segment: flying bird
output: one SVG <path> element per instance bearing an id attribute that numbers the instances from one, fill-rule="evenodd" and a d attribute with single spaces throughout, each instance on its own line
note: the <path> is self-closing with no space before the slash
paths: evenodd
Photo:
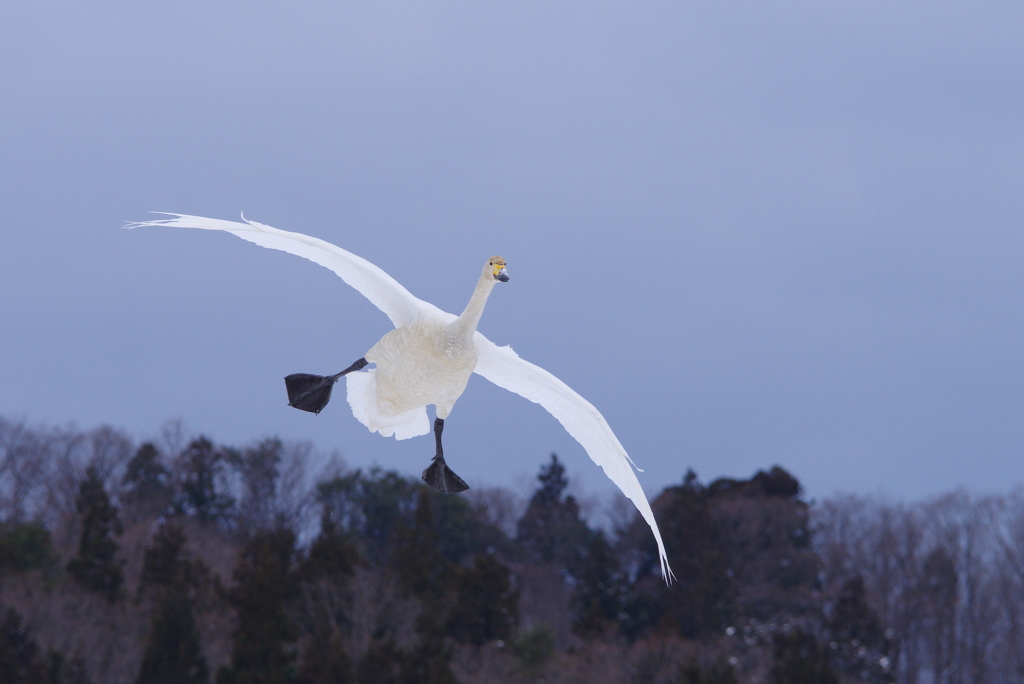
<path id="1" fill-rule="evenodd" d="M 632 468 L 636 467 L 598 410 L 551 373 L 520 358 L 509 346 L 497 346 L 476 330 L 488 297 L 497 283 L 509 281 L 506 260 L 496 255 L 487 260 L 467 306 L 458 317 L 417 298 L 383 270 L 364 259 L 318 238 L 277 229 L 245 218 L 240 222 L 169 213 L 172 218 L 130 223 L 127 227 L 161 226 L 225 231 L 261 246 L 300 256 L 330 269 L 381 309 L 396 326 L 350 366 L 335 375 L 293 374 L 285 378 L 290 406 L 318 414 L 329 402 L 334 383 L 345 376 L 348 401 L 355 417 L 371 431 L 401 439 L 427 434 L 431 429 L 426 407 L 433 403 L 436 415 L 433 427 L 437 452 L 421 476 L 426 483 L 443 494 L 462 492 L 469 486 L 447 466 L 442 449 L 443 424 L 474 372 L 498 385 L 543 406 L 563 425 L 636 507 L 651 528 L 657 543 L 661 573 L 667 583 L 674 579 L 654 513 Z"/>

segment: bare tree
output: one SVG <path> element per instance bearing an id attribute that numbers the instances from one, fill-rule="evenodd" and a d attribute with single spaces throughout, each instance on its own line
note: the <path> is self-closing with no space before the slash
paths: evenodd
<path id="1" fill-rule="evenodd" d="M 997 500 L 995 505 L 989 511 L 988 529 L 992 531 L 997 550 L 994 565 L 995 578 L 994 584 L 1005 630 L 1000 660 L 1006 664 L 1007 681 L 1024 681 L 1024 488 L 1018 487 L 1007 497 Z"/>
<path id="2" fill-rule="evenodd" d="M 313 448 L 309 442 L 285 443 L 275 437 L 261 441 L 237 453 L 231 460 L 237 479 L 234 485 L 238 490 L 238 507 L 237 522 L 240 532 L 246 534 L 283 525 L 295 531 L 300 538 L 307 537 L 312 533 L 310 512 L 313 501 L 312 488 L 307 472 Z"/>
<path id="3" fill-rule="evenodd" d="M 511 537 L 515 535 L 517 530 L 517 521 L 521 518 L 526 506 L 526 502 L 522 497 L 508 489 L 497 487 L 483 487 L 469 490 L 466 495 L 474 509 L 482 518 L 502 531 L 506 536 Z"/>
<path id="4" fill-rule="evenodd" d="M 40 507 L 38 499 L 46 473 L 50 454 L 45 434 L 28 427 L 23 421 L 11 422 L 0 418 L 0 519 L 18 524 L 38 513 Z"/>
<path id="5" fill-rule="evenodd" d="M 119 492 L 124 469 L 134 453 L 135 447 L 133 440 L 122 431 L 109 426 L 101 426 L 86 433 L 85 438 L 85 445 L 87 450 L 84 455 L 86 467 L 94 467 L 111 493 L 115 495 Z"/>
<path id="6" fill-rule="evenodd" d="M 917 684 L 921 667 L 920 635 L 922 616 L 920 589 L 920 558 L 925 536 L 923 515 L 916 508 L 877 500 L 869 497 L 841 496 L 818 504 L 814 510 L 814 544 L 823 562 L 826 591 L 836 591 L 846 580 L 859 576 L 863 578 L 867 599 L 879 616 L 886 636 L 892 644 L 893 655 L 879 665 L 892 672 L 902 684 Z"/>
<path id="7" fill-rule="evenodd" d="M 894 641 L 893 670 L 898 682 L 909 684 L 925 681 L 971 684 L 1024 681 L 1024 490 L 1018 489 L 1006 497 L 974 497 L 960 491 L 915 504 L 893 504 L 867 497 L 840 496 L 815 506 L 815 545 L 823 565 L 823 583 L 826 594 L 846 578 L 860 574 L 865 581 L 866 596 Z"/>

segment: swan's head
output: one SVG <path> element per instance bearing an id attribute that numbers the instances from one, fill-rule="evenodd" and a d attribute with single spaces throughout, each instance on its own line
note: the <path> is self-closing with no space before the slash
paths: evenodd
<path id="1" fill-rule="evenodd" d="M 494 256 L 489 259 L 487 268 L 488 268 L 496 281 L 507 282 L 509 279 L 506 268 L 506 262 L 501 256 Z"/>

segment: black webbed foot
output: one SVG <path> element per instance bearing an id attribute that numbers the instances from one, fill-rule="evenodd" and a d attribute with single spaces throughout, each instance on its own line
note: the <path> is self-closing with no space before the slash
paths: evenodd
<path id="1" fill-rule="evenodd" d="M 359 370 L 369 364 L 364 358 L 360 358 L 349 367 L 341 372 L 331 376 L 323 376 L 301 373 L 291 374 L 285 378 L 290 406 L 317 414 L 326 406 L 330 399 L 333 386 L 338 379 L 351 372 Z"/>
<path id="2" fill-rule="evenodd" d="M 298 409 L 318 414 L 328 403 L 331 397 L 332 390 L 337 377 L 299 373 L 290 375 L 285 378 L 289 401 L 289 405 Z"/>
<path id="3" fill-rule="evenodd" d="M 465 491 L 470 488 L 462 478 L 457 475 L 447 466 L 443 457 L 439 458 L 435 456 L 428 467 L 422 472 L 422 480 L 427 484 L 442 494 L 453 494 Z"/>
<path id="4" fill-rule="evenodd" d="M 444 426 L 444 419 L 436 418 L 434 424 L 434 429 L 436 445 L 436 452 L 430 464 L 422 473 L 422 480 L 437 491 L 443 494 L 455 494 L 466 490 L 470 487 L 447 466 L 444 458 L 441 437 Z"/>

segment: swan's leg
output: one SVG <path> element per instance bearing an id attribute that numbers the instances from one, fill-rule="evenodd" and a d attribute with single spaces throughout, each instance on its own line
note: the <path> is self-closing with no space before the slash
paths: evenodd
<path id="1" fill-rule="evenodd" d="M 369 364 L 365 358 L 360 358 L 349 367 L 337 374 L 330 376 L 322 376 L 300 373 L 288 375 L 285 379 L 289 400 L 289 405 L 302 410 L 318 414 L 329 402 L 334 383 L 343 376 L 351 372 L 359 370 Z"/>
<path id="2" fill-rule="evenodd" d="M 430 486 L 443 494 L 459 493 L 470 488 L 467 484 L 447 466 L 443 454 L 441 436 L 445 420 L 436 417 L 434 424 L 434 430 L 436 445 L 436 453 L 430 464 L 422 473 L 422 480 Z"/>

